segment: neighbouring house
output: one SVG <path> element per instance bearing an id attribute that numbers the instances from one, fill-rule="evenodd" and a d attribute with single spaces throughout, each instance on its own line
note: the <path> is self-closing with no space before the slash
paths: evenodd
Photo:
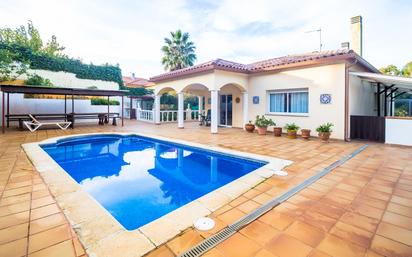
<path id="1" fill-rule="evenodd" d="M 144 78 L 142 78 L 136 77 L 134 73 L 132 73 L 131 76 L 124 76 L 122 77 L 124 85 L 129 88 L 144 88 L 149 89 L 153 88 L 155 84 L 152 82 Z"/>
<path id="2" fill-rule="evenodd" d="M 412 79 L 406 79 L 398 83 L 397 78 L 380 74 L 379 70 L 362 58 L 362 18 L 359 16 L 352 18 L 352 51 L 347 43 L 342 44 L 342 49 L 291 55 L 265 60 L 249 64 L 243 64 L 219 59 L 152 77 L 150 81 L 156 83 L 155 90 L 154 117 L 155 123 L 160 123 L 160 96 L 167 91 L 175 91 L 178 96 L 178 126 L 184 128 L 184 113 L 183 98 L 185 93 L 199 96 L 199 106 L 211 111 L 211 133 L 218 133 L 218 126 L 242 128 L 249 120 L 254 120 L 257 115 L 265 115 L 274 120 L 279 127 L 294 122 L 301 128 L 310 129 L 314 132 L 320 124 L 330 122 L 334 124 L 332 137 L 338 139 L 364 138 L 371 140 L 382 141 L 382 136 L 374 134 L 383 133 L 383 142 L 385 137 L 385 126 L 379 127 L 385 116 L 393 115 L 393 101 L 398 95 L 408 92 L 412 89 Z M 372 121 L 367 117 L 378 117 Z M 366 130 L 367 136 L 363 135 Z"/>
<path id="3" fill-rule="evenodd" d="M 132 95 L 134 94 L 128 96 L 128 100 L 126 100 L 125 105 L 125 117 L 132 119 L 136 119 L 137 117 L 138 109 L 145 110 L 152 110 L 154 96 L 150 94 L 138 95 Z M 125 87 L 133 89 L 142 88 L 149 90 L 154 88 L 155 84 L 144 78 L 136 77 L 134 73 L 132 73 L 131 76 L 123 76 L 122 79 Z"/>

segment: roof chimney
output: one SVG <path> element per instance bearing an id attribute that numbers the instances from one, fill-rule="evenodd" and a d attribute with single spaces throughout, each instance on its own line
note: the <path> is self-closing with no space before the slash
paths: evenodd
<path id="1" fill-rule="evenodd" d="M 356 16 L 351 18 L 351 35 L 352 43 L 351 41 L 352 48 L 355 52 L 361 56 L 362 56 L 363 48 L 362 46 L 363 42 L 363 36 L 362 16 Z"/>
<path id="2" fill-rule="evenodd" d="M 345 49 L 349 50 L 350 48 L 350 43 L 348 42 L 342 42 L 341 44 L 341 48 L 344 49 Z"/>
<path id="3" fill-rule="evenodd" d="M 135 73 L 131 73 L 131 76 L 134 81 L 135 78 Z"/>

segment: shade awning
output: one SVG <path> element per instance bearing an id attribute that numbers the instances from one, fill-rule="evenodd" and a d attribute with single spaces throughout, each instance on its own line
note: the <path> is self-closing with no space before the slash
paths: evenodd
<path id="1" fill-rule="evenodd" d="M 393 86 L 397 88 L 399 92 L 403 92 L 412 93 L 412 78 L 388 75 L 381 74 L 377 73 L 361 72 L 350 72 L 350 75 L 356 76 L 365 81 L 368 81 L 374 83 L 379 83 L 383 84 L 387 86 Z"/>
<path id="2" fill-rule="evenodd" d="M 31 86 L 9 85 L 0 85 L 0 91 L 7 93 L 17 93 L 38 94 L 61 95 L 70 95 L 93 96 L 125 96 L 128 91 L 122 90 L 109 90 L 93 89 L 73 88 L 53 87 Z"/>

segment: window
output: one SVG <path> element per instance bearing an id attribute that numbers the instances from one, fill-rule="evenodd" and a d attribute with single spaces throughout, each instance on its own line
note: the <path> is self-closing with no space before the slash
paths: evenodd
<path id="1" fill-rule="evenodd" d="M 307 88 L 302 90 L 298 90 L 278 91 L 268 91 L 269 101 L 269 113 L 279 113 L 302 114 L 308 114 L 308 92 Z"/>

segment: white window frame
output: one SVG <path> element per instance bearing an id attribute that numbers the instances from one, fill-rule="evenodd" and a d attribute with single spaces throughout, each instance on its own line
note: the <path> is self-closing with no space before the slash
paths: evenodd
<path id="1" fill-rule="evenodd" d="M 266 94 L 266 100 L 267 98 L 266 105 L 266 114 L 268 115 L 289 116 L 305 116 L 305 117 L 309 116 L 310 111 L 309 106 L 309 89 L 307 88 L 301 88 L 297 89 L 292 89 L 272 90 L 268 90 Z M 307 93 L 308 95 L 308 112 L 306 113 L 302 113 L 282 112 L 271 112 L 270 109 L 270 95 L 273 94 L 288 94 L 290 93 Z M 289 97 L 286 97 L 286 103 L 287 109 L 289 106 Z"/>

